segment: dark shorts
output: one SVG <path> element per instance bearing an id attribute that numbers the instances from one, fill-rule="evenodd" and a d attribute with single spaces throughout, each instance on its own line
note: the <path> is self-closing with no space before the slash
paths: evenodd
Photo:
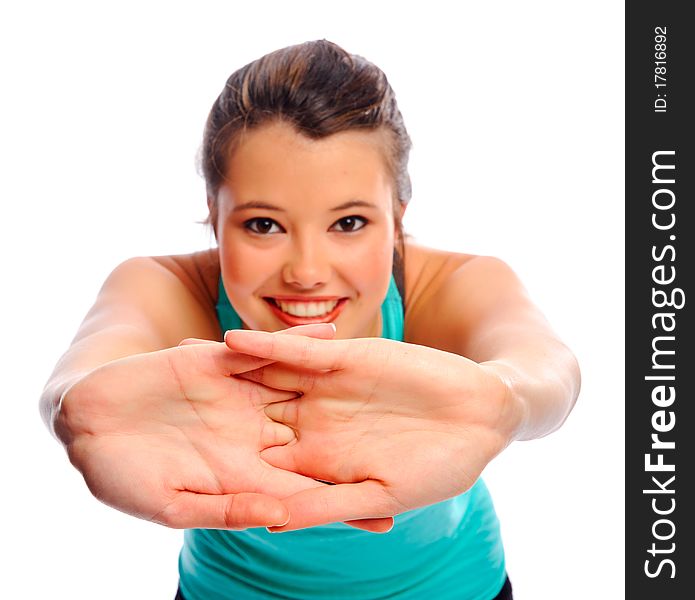
<path id="1" fill-rule="evenodd" d="M 498 595 L 492 600 L 513 600 L 512 589 L 511 583 L 508 576 L 502 589 Z M 182 594 L 179 588 L 176 595 L 175 600 L 187 600 Z"/>

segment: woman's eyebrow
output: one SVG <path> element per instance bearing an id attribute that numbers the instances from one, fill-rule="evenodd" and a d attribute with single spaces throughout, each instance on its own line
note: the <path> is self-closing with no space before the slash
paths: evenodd
<path id="1" fill-rule="evenodd" d="M 236 206 L 232 210 L 232 212 L 236 212 L 249 209 L 261 209 L 282 212 L 286 210 L 266 202 L 253 200 Z M 356 207 L 377 208 L 376 204 L 357 199 L 353 199 L 339 205 L 329 210 L 334 212 Z"/>
<path id="2" fill-rule="evenodd" d="M 375 204 L 371 203 L 361 200 L 357 199 L 353 199 L 331 209 L 331 211 L 338 211 L 343 210 L 354 207 L 377 208 Z"/>
<path id="3" fill-rule="evenodd" d="M 235 206 L 232 210 L 232 212 L 236 212 L 249 209 L 260 209 L 277 211 L 281 212 L 285 212 L 284 209 L 262 201 L 251 201 Z"/>

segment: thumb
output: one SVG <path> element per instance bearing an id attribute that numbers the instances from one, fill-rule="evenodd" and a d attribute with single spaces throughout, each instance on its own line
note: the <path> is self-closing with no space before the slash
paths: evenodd
<path id="1" fill-rule="evenodd" d="M 216 494 L 205 494 L 183 491 L 161 511 L 149 520 L 177 529 L 203 528 L 216 529 L 230 529 L 237 530 L 256 527 L 282 526 L 288 522 L 290 516 L 287 507 L 278 499 L 258 493 Z"/>
<path id="2" fill-rule="evenodd" d="M 394 521 L 393 517 L 389 517 L 385 518 L 361 519 L 357 520 L 345 521 L 346 524 L 355 528 L 360 529 L 374 533 L 388 533 L 394 527 Z"/>
<path id="3" fill-rule="evenodd" d="M 375 527 L 369 530 L 376 532 L 387 532 L 392 524 L 389 517 L 405 510 L 403 505 L 398 506 L 391 495 L 386 493 L 382 484 L 376 481 L 365 480 L 357 483 L 331 485 L 305 490 L 283 499 L 291 514 L 291 518 L 285 526 L 273 527 L 272 532 L 288 531 L 335 522 L 354 522 L 358 528 L 366 529 L 367 520 L 373 520 Z"/>

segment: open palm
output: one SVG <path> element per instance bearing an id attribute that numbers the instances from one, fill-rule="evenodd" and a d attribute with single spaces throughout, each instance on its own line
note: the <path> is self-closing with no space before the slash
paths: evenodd
<path id="1" fill-rule="evenodd" d="M 298 441 L 285 446 L 268 448 L 261 454 L 270 464 L 339 485 L 301 492 L 286 501 L 293 516 L 286 530 L 332 520 L 390 516 L 460 494 L 473 485 L 487 463 L 509 443 L 509 433 L 501 427 L 507 404 L 505 384 L 477 364 L 461 356 L 426 347 L 378 338 L 343 340 L 314 340 L 301 336 L 274 337 L 260 332 L 227 332 L 226 343 L 235 350 L 279 362 L 240 375 L 246 379 L 302 395 L 295 399 L 274 403 L 264 410 L 274 421 L 296 429 Z"/>
<path id="2" fill-rule="evenodd" d="M 286 443 L 295 437 L 291 429 L 271 421 L 262 411 L 268 403 L 293 397 L 292 393 L 282 392 L 230 377 L 232 373 L 268 362 L 235 355 L 219 342 L 183 346 L 116 360 L 93 371 L 68 390 L 62 401 L 62 417 L 72 435 L 67 446 L 71 461 L 82 473 L 92 493 L 103 502 L 135 516 L 175 527 L 231 528 L 284 523 L 288 517 L 286 508 L 276 499 L 318 484 L 312 480 L 271 467 L 260 458 L 260 451 L 274 445 Z"/>

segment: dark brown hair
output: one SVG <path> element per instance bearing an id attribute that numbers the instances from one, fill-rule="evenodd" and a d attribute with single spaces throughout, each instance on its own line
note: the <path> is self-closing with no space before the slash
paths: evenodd
<path id="1" fill-rule="evenodd" d="M 205 178 L 210 213 L 206 222 L 214 227 L 217 219 L 217 194 L 226 177 L 228 159 L 242 132 L 278 120 L 286 121 L 309 138 L 318 139 L 343 131 L 355 129 L 384 131 L 385 158 L 394 182 L 394 213 L 398 234 L 397 247 L 394 252 L 394 275 L 402 289 L 404 240 L 398 204 L 407 204 L 411 196 L 411 186 L 407 166 L 411 142 L 396 102 L 395 95 L 384 74 L 380 69 L 362 57 L 348 53 L 337 45 L 326 40 L 318 40 L 280 49 L 246 65 L 232 74 L 212 107 L 206 123 L 201 155 L 201 169 Z"/>

